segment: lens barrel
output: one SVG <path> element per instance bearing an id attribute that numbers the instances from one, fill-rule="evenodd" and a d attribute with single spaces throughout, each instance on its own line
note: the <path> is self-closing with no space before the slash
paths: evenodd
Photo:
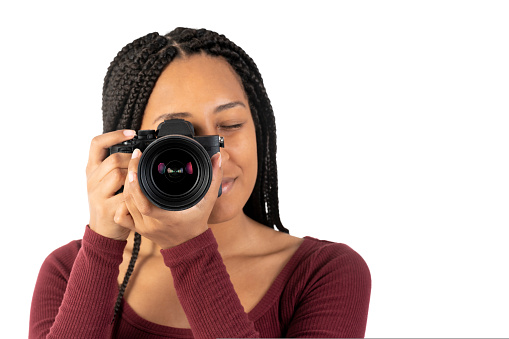
<path id="1" fill-rule="evenodd" d="M 212 167 L 210 156 L 202 145 L 195 140 L 186 136 L 175 134 L 161 137 L 151 143 L 143 152 L 138 167 L 138 176 L 141 190 L 152 203 L 162 209 L 174 211 L 187 209 L 197 204 L 205 195 L 210 187 L 212 179 Z"/>

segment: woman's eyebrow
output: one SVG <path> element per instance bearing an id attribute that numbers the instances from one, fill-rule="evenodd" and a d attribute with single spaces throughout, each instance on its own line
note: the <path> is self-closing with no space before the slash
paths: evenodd
<path id="1" fill-rule="evenodd" d="M 190 113 L 184 112 L 181 112 L 177 113 L 168 113 L 158 116 L 153 122 L 153 124 L 160 120 L 182 119 L 191 117 L 192 116 Z"/>
<path id="2" fill-rule="evenodd" d="M 155 123 L 160 120 L 182 119 L 192 117 L 191 113 L 185 112 L 179 112 L 177 113 L 167 113 L 159 116 L 155 119 L 153 123 Z M 239 101 L 236 101 L 228 103 L 221 105 L 220 105 L 215 108 L 213 113 L 216 114 L 229 109 L 239 106 L 246 107 L 245 104 Z"/>
<path id="3" fill-rule="evenodd" d="M 235 101 L 226 104 L 220 105 L 215 108 L 214 113 L 218 113 L 223 111 L 229 109 L 233 108 L 237 106 L 241 106 L 245 108 L 245 104 L 239 101 Z"/>

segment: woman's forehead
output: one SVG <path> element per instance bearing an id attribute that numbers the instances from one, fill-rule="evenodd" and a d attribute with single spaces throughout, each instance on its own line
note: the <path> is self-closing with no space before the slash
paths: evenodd
<path id="1" fill-rule="evenodd" d="M 247 104 L 247 98 L 239 77 L 232 68 L 224 59 L 201 54 L 176 59 L 167 66 L 158 79 L 150 96 L 146 109 L 146 114 L 150 114 L 153 109 L 161 112 L 162 106 L 166 112 L 176 112 L 192 110 L 193 108 L 200 109 L 199 106 L 204 105 L 216 107 L 222 104 L 229 102 L 245 101 Z"/>

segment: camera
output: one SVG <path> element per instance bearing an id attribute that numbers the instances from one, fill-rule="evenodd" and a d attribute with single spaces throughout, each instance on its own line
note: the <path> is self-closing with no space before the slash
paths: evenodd
<path id="1" fill-rule="evenodd" d="M 220 147 L 224 147 L 224 138 L 218 135 L 200 136 L 195 136 L 193 125 L 188 121 L 180 119 L 170 119 L 161 123 L 156 130 L 139 130 L 134 138 L 113 146 L 109 148 L 110 154 L 117 153 L 132 153 L 137 148 L 142 151 L 138 167 L 138 175 L 140 187 L 145 196 L 155 205 L 160 208 L 172 211 L 185 210 L 195 205 L 205 196 L 209 189 L 212 181 L 212 168 L 211 157 L 220 151 Z M 217 195 L 221 196 L 221 186 Z"/>

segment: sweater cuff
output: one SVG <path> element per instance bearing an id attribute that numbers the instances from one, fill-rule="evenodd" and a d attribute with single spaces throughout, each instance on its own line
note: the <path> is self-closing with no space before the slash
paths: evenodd
<path id="1" fill-rule="evenodd" d="M 160 250 L 163 257 L 165 263 L 167 267 L 175 267 L 185 262 L 193 261 L 193 258 L 200 257 L 200 252 L 204 250 L 209 246 L 213 246 L 213 249 L 217 249 L 218 245 L 216 240 L 211 229 L 209 227 L 205 232 L 177 246 L 171 248 L 165 249 Z"/>
<path id="2" fill-rule="evenodd" d="M 93 231 L 87 224 L 83 238 L 83 245 L 87 245 L 94 248 L 98 249 L 102 252 L 117 255 L 123 255 L 123 252 L 127 243 L 127 240 L 117 240 L 105 237 Z"/>

